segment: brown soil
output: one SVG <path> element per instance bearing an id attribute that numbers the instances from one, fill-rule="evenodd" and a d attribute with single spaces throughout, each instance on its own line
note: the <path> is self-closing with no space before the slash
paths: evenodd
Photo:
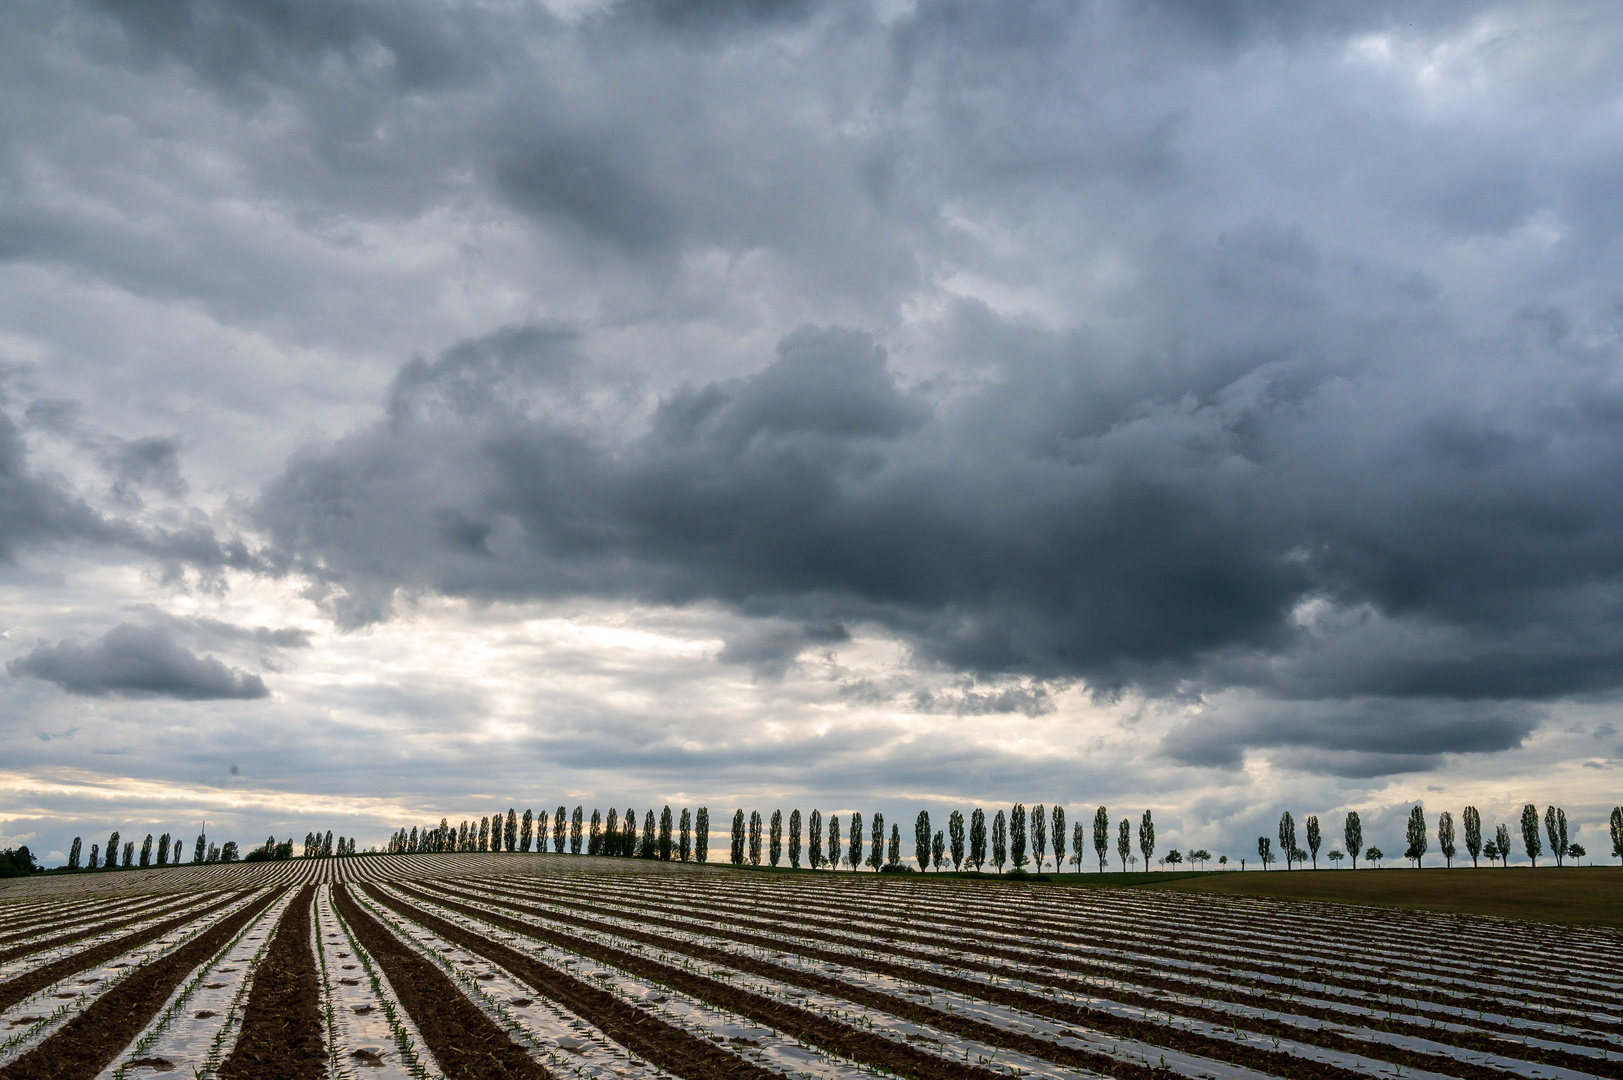
<path id="1" fill-rule="evenodd" d="M 193 902 L 191 897 L 177 899 L 171 897 L 159 902 L 143 905 L 139 908 L 128 910 L 110 919 L 90 921 L 90 924 L 48 939 L 0 950 L 0 963 L 77 941 L 153 917 L 167 908 L 184 907 Z M 81 925 L 86 920 L 74 920 Z"/>
<path id="2" fill-rule="evenodd" d="M 310 915 L 316 887 L 306 884 L 284 914 L 253 978 L 238 1042 L 219 1070 L 223 1080 L 312 1080 L 326 1075 L 326 1053 L 315 962 L 309 943 Z"/>
<path id="3" fill-rule="evenodd" d="M 92 921 L 93 915 L 87 912 L 84 903 L 75 903 L 51 912 L 10 924 L 0 936 L 0 945 L 9 944 L 24 938 L 85 922 Z M 121 918 L 137 909 L 147 910 L 178 902 L 185 902 L 186 898 L 173 896 L 147 897 L 143 903 L 112 903 L 112 917 Z"/>
<path id="4" fill-rule="evenodd" d="M 1623 1077 L 1623 1061 L 1600 1059 L 1521 1043 L 1525 1031 L 1483 1019 L 1473 1021 L 1478 1026 L 1514 1037 L 1507 1041 L 1493 1035 L 1451 1031 L 1389 1015 L 1381 1020 L 1383 1030 L 1488 1053 L 1551 1065 L 1617 1080 Z M 1158 1012 L 1168 1011 L 1219 1023 L 1232 1022 L 1246 1030 L 1399 1062 L 1417 1068 L 1432 1068 L 1449 1059 L 1319 1032 L 1311 1032 L 1282 1023 L 1239 1017 L 1190 1005 L 1168 1005 L 1164 999 L 1115 986 L 1107 993 L 1113 1001 Z M 771 923 L 749 918 L 744 908 L 717 904 L 718 914 L 691 913 L 684 922 L 657 915 L 644 903 L 628 900 L 624 906 L 637 908 L 649 922 L 774 948 L 786 948 L 782 940 L 739 933 L 738 927 L 783 931 L 784 922 Z M 1081 961 L 1055 959 L 981 942 L 975 946 L 978 953 L 1116 980 L 1120 973 Z M 1237 976 L 1223 999 L 1227 1002 L 1270 1011 L 1276 1007 L 1277 987 Z M 823 918 L 802 916 L 793 920 L 816 926 L 820 937 L 854 947 L 871 946 L 871 942 L 838 933 L 839 923 Z M 1145 971 L 1133 976 L 1138 986 L 1199 995 L 1200 988 Z M 1296 1001 L 1291 1010 L 1294 1014 L 1340 1024 L 1356 1022 L 1346 1014 Z M 994 964 L 959 955 L 951 959 L 960 967 L 1008 978 L 1031 978 Z M 886 932 L 893 943 L 906 942 L 937 947 L 939 941 L 887 925 Z M 916 951 L 892 944 L 895 954 L 926 962 L 942 961 L 940 950 Z M 1099 992 L 1087 984 L 1060 976 L 1046 980 L 1054 987 L 1087 994 Z M 1575 1044 L 1607 1049 L 1614 1045 L 1604 1038 L 1569 1033 L 1564 1037 Z M 606 914 L 624 914 L 583 900 L 554 898 L 552 902 Z M 918 972 L 916 981 L 931 982 L 933 977 Z M 709 929 L 705 923 L 717 923 L 720 929 Z"/>
<path id="5" fill-rule="evenodd" d="M 30 995 L 60 980 L 160 938 L 221 908 L 242 899 L 244 894 L 238 892 L 208 907 L 181 915 L 132 934 L 66 957 L 28 972 L 0 985 L 0 1011 L 10 1008 Z"/>
<path id="6" fill-rule="evenodd" d="M 0 1080 L 89 1080 L 105 1069 L 144 1028 L 191 973 L 207 961 L 280 896 L 274 892 L 230 916 L 170 954 L 141 966 L 38 1046 L 0 1070 Z"/>
<path id="7" fill-rule="evenodd" d="M 927 1080 L 989 1080 L 1002 1074 L 937 1056 L 841 1023 L 823 1015 L 734 987 L 724 982 L 609 947 L 429 895 L 396 882 L 396 889 L 535 939 L 552 944 L 691 995 L 843 1057 L 864 1062 L 896 1075 Z M 1043 1046 L 1061 1053 L 1044 1057 L 1134 1080 L 1166 1077 L 1169 1073 L 1043 1042 Z M 924 1023 L 942 1019 L 941 1027 L 996 1045 L 1034 1053 L 1039 1040 L 925 1009 L 932 1014 Z M 919 1010 L 910 1003 L 880 994 L 869 994 L 839 981 L 813 975 L 810 980 L 829 984 L 816 989 L 838 993 L 849 1000 L 874 1006 L 876 998 L 886 1010 L 913 1020 Z M 481 938 L 422 911 L 397 905 L 404 913 L 443 934 L 443 925 L 469 940 L 464 946 L 472 950 Z M 684 944 L 614 926 L 612 934 L 678 951 L 688 951 Z"/>
<path id="8" fill-rule="evenodd" d="M 383 972 L 400 1003 L 408 1013 L 449 1080 L 552 1080 L 552 1076 L 468 999 L 435 965 L 410 949 L 354 901 L 345 884 L 334 885 L 332 895 L 336 909 Z"/>

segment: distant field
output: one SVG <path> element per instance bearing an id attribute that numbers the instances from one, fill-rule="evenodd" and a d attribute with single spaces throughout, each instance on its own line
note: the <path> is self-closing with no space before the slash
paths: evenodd
<path id="1" fill-rule="evenodd" d="M 1623 927 L 1623 868 L 1612 867 L 1467 868 L 1439 869 L 1324 870 L 1214 873 L 1150 883 L 1146 887 L 1176 891 L 1352 903 L 1597 926 Z"/>

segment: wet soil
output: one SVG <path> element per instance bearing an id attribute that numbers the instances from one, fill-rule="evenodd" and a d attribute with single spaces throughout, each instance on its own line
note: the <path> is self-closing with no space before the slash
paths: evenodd
<path id="1" fill-rule="evenodd" d="M 224 1080 L 313 1080 L 326 1075 L 326 1054 L 315 959 L 309 944 L 311 913 L 316 887 L 306 884 L 281 918 L 266 954 L 255 971 L 237 1044 L 223 1063 L 219 1075 Z"/>

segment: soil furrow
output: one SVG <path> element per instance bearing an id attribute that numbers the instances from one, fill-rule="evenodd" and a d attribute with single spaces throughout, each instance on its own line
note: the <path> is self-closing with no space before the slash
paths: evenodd
<path id="1" fill-rule="evenodd" d="M 396 890 L 613 966 L 731 1011 L 842 1056 L 879 1066 L 903 1076 L 988 1079 L 1002 1074 L 954 1062 L 840 1023 L 822 1015 L 735 987 L 730 984 L 627 952 L 464 905 L 394 883 Z M 1163 1080 L 1171 1075 L 1170 1070 L 1156 1069 L 1057 1044 L 854 987 L 837 979 L 807 975 L 804 980 L 783 979 L 968 1038 L 1079 1068 L 1133 1080 Z M 662 938 L 627 931 L 622 928 L 607 928 L 609 934 L 687 952 Z M 776 977 L 776 965 L 762 964 L 772 971 L 754 972 Z M 459 928 L 459 932 L 474 940 L 477 936 Z"/>
<path id="2" fill-rule="evenodd" d="M 226 897 L 211 906 L 184 914 L 137 932 L 61 959 L 28 972 L 0 985 L 0 1010 L 8 1009 L 37 991 L 78 972 L 146 944 L 242 899 L 249 893 L 243 892 Z"/>
<path id="3" fill-rule="evenodd" d="M 220 1069 L 221 1080 L 313 1080 L 326 1074 L 326 1054 L 314 958 L 309 945 L 310 913 L 316 887 L 306 884 L 282 916 L 264 959 L 257 968 L 249 994 L 238 1042 Z"/>
<path id="4" fill-rule="evenodd" d="M 0 935 L 0 945 L 6 945 L 44 933 L 50 933 L 95 920 L 99 916 L 120 918 L 176 902 L 177 898 L 173 896 L 148 898 L 140 904 L 130 900 L 109 903 L 106 911 L 99 913 L 93 911 L 87 914 L 85 904 L 73 904 L 73 914 L 54 913 L 50 916 L 31 921 L 16 931 Z M 0 962 L 8 958 L 7 953 L 0 951 Z"/>
<path id="5" fill-rule="evenodd" d="M 280 894 L 273 892 L 226 918 L 171 953 L 139 967 L 38 1046 L 0 1070 L 0 1080 L 89 1080 L 104 1070 L 133 1039 L 137 1037 L 189 974 L 231 941 L 236 934 L 276 900 Z"/>
<path id="6" fill-rule="evenodd" d="M 448 1080 L 553 1080 L 552 1076 L 475 1005 L 435 965 L 408 947 L 356 903 L 345 884 L 336 884 L 331 893 L 335 908 L 384 974 L 400 1005 L 405 1008 Z"/>
<path id="7" fill-rule="evenodd" d="M 55 937 L 0 951 L 0 964 L 17 958 L 58 947 L 101 934 L 152 918 L 166 910 L 187 906 L 196 901 L 192 896 L 180 899 L 168 898 L 163 902 L 155 903 L 132 912 L 127 912 L 110 921 L 97 921 L 86 927 Z"/>

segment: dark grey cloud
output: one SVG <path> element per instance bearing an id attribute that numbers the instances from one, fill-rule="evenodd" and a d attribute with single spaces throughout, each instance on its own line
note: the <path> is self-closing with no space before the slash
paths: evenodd
<path id="1" fill-rule="evenodd" d="M 86 645 L 67 639 L 53 645 L 43 642 L 25 656 L 8 662 L 6 671 L 14 677 L 31 677 L 53 682 L 69 693 L 95 697 L 164 697 L 190 701 L 264 698 L 270 693 L 260 676 L 231 668 L 213 656 L 200 656 L 175 642 L 163 627 L 141 627 L 123 622 Z"/>

